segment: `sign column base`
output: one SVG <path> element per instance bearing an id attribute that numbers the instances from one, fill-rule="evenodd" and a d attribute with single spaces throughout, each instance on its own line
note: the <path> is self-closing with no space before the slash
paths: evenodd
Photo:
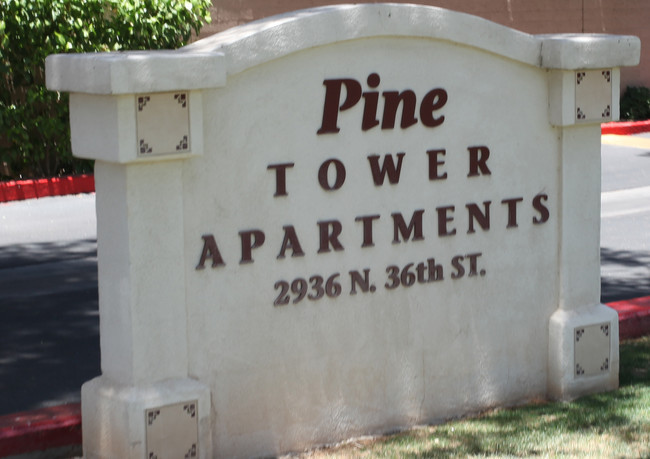
<path id="1" fill-rule="evenodd" d="M 84 458 L 102 458 L 113 457 L 141 459 L 147 457 L 184 457 L 209 458 L 213 455 L 211 440 L 211 404 L 209 387 L 192 379 L 171 379 L 144 386 L 129 386 L 117 383 L 102 375 L 82 385 L 82 422 Z"/>
<path id="2" fill-rule="evenodd" d="M 548 387 L 549 397 L 556 400 L 570 400 L 593 393 L 618 389 L 619 357 L 619 341 L 618 318 L 616 311 L 602 304 L 598 304 L 573 310 L 558 309 L 551 317 L 549 324 L 549 374 Z"/>

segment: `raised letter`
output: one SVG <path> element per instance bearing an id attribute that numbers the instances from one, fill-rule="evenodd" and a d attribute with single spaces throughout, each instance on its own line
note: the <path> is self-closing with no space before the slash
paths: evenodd
<path id="1" fill-rule="evenodd" d="M 454 220 L 453 214 L 452 216 L 448 216 L 447 213 L 449 211 L 454 212 L 456 206 L 445 206 L 436 208 L 438 219 L 438 236 L 448 236 L 456 234 L 456 228 L 449 231 L 446 224 Z"/>
<path id="2" fill-rule="evenodd" d="M 458 256 L 454 256 L 452 259 L 452 265 L 456 270 L 456 272 L 451 274 L 452 279 L 458 279 L 463 277 L 465 273 L 465 270 L 462 264 L 464 257 L 459 255 Z"/>
<path id="3" fill-rule="evenodd" d="M 393 158 L 391 154 L 385 154 L 383 163 L 381 167 L 379 165 L 379 155 L 369 155 L 368 158 L 370 165 L 371 171 L 375 185 L 379 186 L 383 185 L 385 176 L 388 175 L 388 179 L 391 184 L 395 184 L 399 182 L 401 172 L 402 162 L 405 153 L 397 153 L 398 160 L 396 167 Z"/>
<path id="4" fill-rule="evenodd" d="M 210 235 L 203 235 L 202 238 L 204 242 L 201 256 L 198 264 L 195 269 L 198 270 L 205 268 L 205 263 L 208 258 L 212 258 L 212 262 L 211 267 L 214 268 L 220 266 L 224 266 L 225 264 L 218 249 L 216 242 L 213 235 L 209 234 Z"/>
<path id="5" fill-rule="evenodd" d="M 286 185 L 286 169 L 294 167 L 294 163 L 283 163 L 279 164 L 271 164 L 267 166 L 267 170 L 275 170 L 276 174 L 276 191 L 273 197 L 282 196 L 287 196 Z"/>
<path id="6" fill-rule="evenodd" d="M 482 253 L 474 253 L 472 254 L 467 254 L 466 256 L 469 260 L 469 270 L 468 277 L 471 277 L 479 275 L 478 269 L 477 262 L 478 257 L 482 256 Z M 484 270 L 481 271 L 482 275 L 486 274 L 485 273 Z"/>
<path id="7" fill-rule="evenodd" d="M 481 211 L 477 204 L 471 203 L 465 205 L 468 210 L 469 227 L 467 232 L 468 234 L 475 233 L 474 226 L 474 220 L 476 220 L 479 224 L 483 230 L 489 230 L 490 226 L 490 216 L 489 207 L 492 201 L 487 201 L 483 202 L 484 212 Z"/>
<path id="8" fill-rule="evenodd" d="M 426 283 L 427 281 L 425 277 L 425 273 L 427 268 L 425 264 L 423 263 L 419 263 L 416 267 L 417 279 L 418 283 Z"/>
<path id="9" fill-rule="evenodd" d="M 246 231 L 240 231 L 239 234 L 241 239 L 242 249 L 242 256 L 240 262 L 240 264 L 253 262 L 252 255 L 252 249 L 260 247 L 264 243 L 265 239 L 264 233 L 260 230 L 250 230 Z"/>
<path id="10" fill-rule="evenodd" d="M 446 104 L 448 97 L 447 92 L 441 88 L 435 88 L 427 93 L 422 100 L 420 107 L 420 118 L 423 124 L 428 127 L 435 127 L 442 124 L 445 118 L 443 114 L 437 118 L 433 117 L 433 112 L 441 108 Z"/>
<path id="11" fill-rule="evenodd" d="M 321 221 L 317 222 L 320 234 L 320 246 L 318 252 L 319 253 L 331 252 L 330 246 L 336 251 L 345 250 L 338 239 L 338 237 L 342 230 L 342 226 L 340 222 L 336 220 L 330 220 L 328 221 Z M 331 226 L 331 232 L 327 229 Z"/>
<path id="12" fill-rule="evenodd" d="M 364 216 L 356 217 L 355 221 L 363 221 L 363 242 L 361 247 L 367 247 L 374 246 L 372 230 L 372 224 L 373 220 L 379 219 L 381 215 L 372 215 L 368 216 Z"/>
<path id="13" fill-rule="evenodd" d="M 478 176 L 482 174 L 485 175 L 491 175 L 491 172 L 488 167 L 486 163 L 489 157 L 490 153 L 489 149 L 485 146 L 477 146 L 475 147 L 468 147 L 469 155 L 470 153 L 469 170 L 468 177 Z"/>
<path id="14" fill-rule="evenodd" d="M 304 256 L 304 253 L 299 242 L 295 229 L 292 225 L 283 226 L 284 233 L 284 237 L 282 243 L 280 252 L 277 258 L 285 258 L 285 252 L 288 248 L 292 250 L 292 257 Z"/>
<path id="15" fill-rule="evenodd" d="M 429 180 L 433 180 L 446 179 L 448 174 L 445 171 L 441 176 L 438 172 L 438 166 L 445 164 L 444 160 L 439 160 L 438 157 L 440 155 L 445 156 L 446 152 L 445 149 L 440 149 L 436 150 L 429 150 L 426 152 L 429 158 Z"/>
<path id="16" fill-rule="evenodd" d="M 347 110 L 355 105 L 360 100 L 362 91 L 360 83 L 353 79 L 330 79 L 323 82 L 326 90 L 323 113 L 322 124 L 316 134 L 336 133 L 340 131 L 337 125 L 338 115 L 339 111 Z M 339 106 L 342 85 L 346 86 L 346 94 L 344 102 Z"/>
<path id="17" fill-rule="evenodd" d="M 400 212 L 391 214 L 394 221 L 394 235 L 393 244 L 400 243 L 399 237 L 400 233 L 404 241 L 408 241 L 412 233 L 414 233 L 413 241 L 422 240 L 424 239 L 422 229 L 422 216 L 425 210 L 421 209 L 414 212 L 408 227 L 407 226 Z"/>
<path id="18" fill-rule="evenodd" d="M 537 217 L 533 217 L 533 224 L 541 224 L 546 222 L 549 218 L 549 213 L 548 208 L 541 201 L 548 201 L 548 195 L 540 193 L 534 197 L 533 202 L 533 206 L 540 214 L 539 218 Z"/>
<path id="19" fill-rule="evenodd" d="M 427 260 L 429 275 L 428 282 L 438 281 L 444 279 L 443 274 L 443 269 L 442 265 L 436 264 L 435 259 L 431 258 Z"/>
<path id="20" fill-rule="evenodd" d="M 502 204 L 507 204 L 508 208 L 508 223 L 506 228 L 518 227 L 517 220 L 517 212 L 516 207 L 517 203 L 523 201 L 523 198 L 514 198 L 506 199 L 502 200 Z"/>
<path id="21" fill-rule="evenodd" d="M 363 278 L 358 271 L 350 271 L 351 286 L 350 295 L 353 295 L 357 293 L 356 288 L 357 284 L 359 286 L 362 292 L 374 291 L 374 287 L 370 286 L 369 273 L 370 269 L 363 269 L 364 274 Z"/>
<path id="22" fill-rule="evenodd" d="M 365 131 L 376 126 L 380 123 L 376 118 L 379 92 L 375 91 L 363 93 L 364 103 L 364 108 L 362 124 L 362 130 Z M 375 88 L 380 84 L 380 76 L 376 73 L 371 73 L 367 79 L 368 87 Z"/>
<path id="23" fill-rule="evenodd" d="M 318 179 L 319 183 L 324 190 L 329 191 L 340 189 L 343 184 L 345 180 L 346 176 L 346 172 L 345 167 L 342 162 L 336 159 L 332 158 L 325 161 L 320 167 L 318 173 Z M 330 187 L 328 180 L 328 173 L 330 164 L 334 164 L 336 173 L 334 184 Z"/>
<path id="24" fill-rule="evenodd" d="M 411 126 L 417 123 L 417 118 L 414 116 L 416 104 L 416 94 L 411 90 L 406 90 L 401 93 L 394 91 L 387 91 L 383 92 L 383 95 L 385 102 L 381 129 L 393 129 L 395 124 L 396 111 L 402 101 L 402 114 L 400 127 L 403 129 Z"/>

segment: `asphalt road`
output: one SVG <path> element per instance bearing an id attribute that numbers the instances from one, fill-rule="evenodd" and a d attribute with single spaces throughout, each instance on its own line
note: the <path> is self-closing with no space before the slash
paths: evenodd
<path id="1" fill-rule="evenodd" d="M 601 301 L 605 303 L 620 300 L 650 295 L 650 133 L 632 136 L 604 136 L 601 150 L 602 166 L 601 226 Z"/>
<path id="2" fill-rule="evenodd" d="M 42 199 L 0 204 L 0 415 L 70 402 L 79 401 L 79 390 L 82 383 L 100 374 L 100 356 L 99 352 L 95 201 L 93 194 Z M 624 137 L 604 137 L 602 152 L 603 178 L 601 248 L 602 301 L 606 302 L 650 295 L 650 134 Z"/>
<path id="3" fill-rule="evenodd" d="M 0 415 L 80 400 L 80 384 L 100 374 L 95 205 L 94 195 L 76 195 L 0 204 Z"/>

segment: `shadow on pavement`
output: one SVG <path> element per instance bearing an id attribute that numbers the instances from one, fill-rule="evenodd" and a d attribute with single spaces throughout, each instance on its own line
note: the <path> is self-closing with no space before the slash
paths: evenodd
<path id="1" fill-rule="evenodd" d="M 19 267 L 56 261 L 75 259 L 83 257 L 97 257 L 97 243 L 96 239 L 85 239 L 69 241 L 37 243 L 19 244 L 4 246 L 0 246 L 0 270 L 9 268 L 13 269 Z"/>
<path id="2" fill-rule="evenodd" d="M 642 251 L 615 250 L 607 248 L 601 248 L 601 302 L 605 303 L 639 297 L 650 296 L 650 252 Z"/>
<path id="3" fill-rule="evenodd" d="M 69 242 L 17 245 L 0 248 L 0 359 L 0 415 L 68 402 L 79 402 L 79 390 L 82 383 L 100 374 L 99 333 L 96 242 L 91 240 Z"/>

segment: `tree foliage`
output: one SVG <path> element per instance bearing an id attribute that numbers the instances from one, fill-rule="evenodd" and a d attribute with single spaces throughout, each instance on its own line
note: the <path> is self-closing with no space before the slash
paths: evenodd
<path id="1" fill-rule="evenodd" d="M 650 119 L 650 89 L 646 87 L 627 87 L 620 101 L 620 118 L 624 120 L 646 120 Z"/>
<path id="2" fill-rule="evenodd" d="M 44 61 L 49 54 L 152 49 L 174 49 L 183 45 L 209 21 L 210 0 L 0 0 L 0 116 L 0 163 L 7 162 L 15 177 L 39 177 L 81 172 L 90 167 L 89 162 L 73 159 L 70 149 L 68 106 L 67 95 L 45 90 Z"/>

